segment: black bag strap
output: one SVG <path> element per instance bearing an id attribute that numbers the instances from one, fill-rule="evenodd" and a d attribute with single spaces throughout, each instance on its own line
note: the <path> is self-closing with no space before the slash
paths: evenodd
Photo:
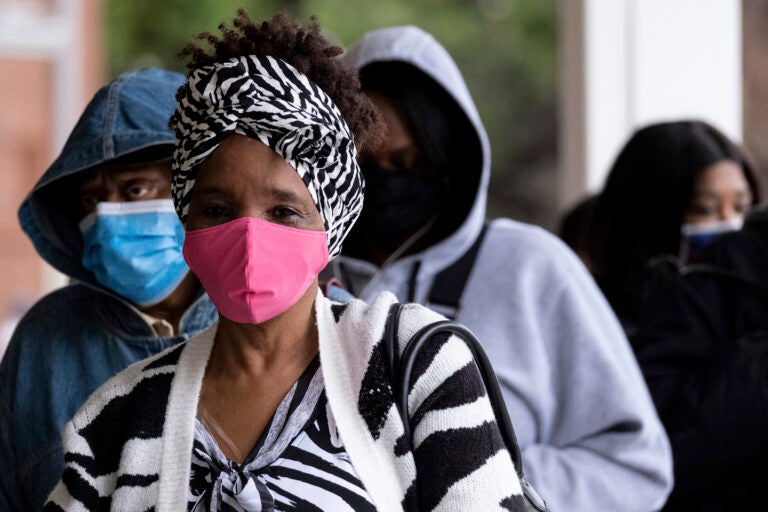
<path id="1" fill-rule="evenodd" d="M 460 323 L 447 320 L 435 322 L 420 329 L 406 344 L 400 357 L 397 339 L 397 331 L 403 304 L 397 302 L 390 307 L 384 331 L 384 344 L 385 358 L 390 375 L 395 403 L 402 419 L 404 428 L 404 438 L 412 450 L 412 436 L 408 406 L 408 396 L 414 364 L 420 351 L 436 334 L 445 332 L 455 335 L 464 341 L 471 352 L 482 378 L 504 442 L 516 469 L 526 502 L 526 509 L 535 512 L 547 512 L 546 503 L 537 492 L 527 481 L 524 474 L 521 451 L 495 374 L 488 358 L 474 334 Z"/>
<path id="2" fill-rule="evenodd" d="M 461 297 L 488 229 L 489 221 L 486 220 L 479 235 L 471 247 L 455 263 L 438 273 L 433 280 L 427 299 L 426 306 L 451 319 L 455 319 L 459 315 L 461 308 Z"/>

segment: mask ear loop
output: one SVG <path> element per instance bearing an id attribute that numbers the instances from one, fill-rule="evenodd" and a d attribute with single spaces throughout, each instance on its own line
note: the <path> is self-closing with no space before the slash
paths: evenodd
<path id="1" fill-rule="evenodd" d="M 362 300 L 367 300 L 368 293 L 376 287 L 383 277 L 384 274 L 391 265 L 400 258 L 400 256 L 431 230 L 437 220 L 437 215 L 435 215 L 405 241 L 386 259 L 364 287 L 363 287 L 358 296 Z M 339 275 L 339 264 L 337 260 L 334 260 L 334 275 Z"/>

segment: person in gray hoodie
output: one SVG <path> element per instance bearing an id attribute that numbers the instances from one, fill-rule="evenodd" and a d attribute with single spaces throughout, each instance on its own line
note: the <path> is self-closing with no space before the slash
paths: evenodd
<path id="1" fill-rule="evenodd" d="M 367 188 L 363 213 L 345 245 L 345 253 L 327 270 L 365 301 L 387 289 L 400 299 L 419 302 L 459 320 L 477 335 L 493 363 L 521 446 L 525 473 L 553 511 L 653 511 L 662 507 L 672 487 L 672 466 L 669 443 L 621 327 L 583 265 L 558 239 L 541 229 L 507 219 L 486 220 L 486 199 L 490 169 L 490 152 L 487 136 L 460 72 L 446 51 L 428 34 L 415 27 L 393 27 L 370 32 L 343 57 L 360 70 L 362 84 L 380 110 L 389 129 L 387 140 L 374 152 L 360 157 Z"/>
<path id="2" fill-rule="evenodd" d="M 123 74 L 98 91 L 84 111 L 60 154 L 19 207 L 19 223 L 46 262 L 69 277 L 72 283 L 41 298 L 19 322 L 0 365 L 0 510 L 41 510 L 46 497 L 61 476 L 64 463 L 60 436 L 62 428 L 95 389 L 132 363 L 155 354 L 185 340 L 209 326 L 218 314 L 180 254 L 184 233 L 170 199 L 171 159 L 175 134 L 167 126 L 175 105 L 175 91 L 185 80 L 181 74 L 155 69 L 147 69 Z"/>

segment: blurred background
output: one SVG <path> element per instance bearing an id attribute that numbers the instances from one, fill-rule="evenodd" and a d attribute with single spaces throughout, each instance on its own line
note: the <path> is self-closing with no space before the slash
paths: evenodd
<path id="1" fill-rule="evenodd" d="M 768 107 L 768 0 L 392 0 L 385 2 L 351 0 L 37 0 L 0 0 L 0 149 L 3 183 L 0 189 L 0 315 L 7 333 L 17 317 L 43 293 L 63 284 L 61 277 L 43 264 L 18 226 L 15 210 L 58 152 L 87 101 L 102 84 L 125 70 L 153 66 L 184 71 L 176 53 L 198 32 L 215 31 L 218 23 L 230 21 L 238 7 L 245 7 L 255 21 L 281 10 L 302 20 L 316 14 L 324 30 L 342 46 L 353 44 L 368 29 L 413 23 L 432 33 L 454 57 L 462 71 L 490 136 L 494 160 L 488 213 L 556 229 L 560 213 L 585 194 L 598 190 L 617 150 L 636 127 L 659 120 L 692 117 L 707 120 L 746 145 L 765 181 L 768 164 Z"/>

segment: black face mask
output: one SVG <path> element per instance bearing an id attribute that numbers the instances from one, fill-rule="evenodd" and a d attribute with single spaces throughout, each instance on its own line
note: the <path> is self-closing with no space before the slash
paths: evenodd
<path id="1" fill-rule="evenodd" d="M 384 170 L 371 166 L 364 166 L 362 170 L 365 181 L 365 192 L 364 207 L 356 229 L 367 238 L 377 239 L 387 243 L 403 240 L 414 233 L 431 219 L 437 215 L 446 189 L 444 180 L 437 174 L 415 173 L 403 170 Z"/>

